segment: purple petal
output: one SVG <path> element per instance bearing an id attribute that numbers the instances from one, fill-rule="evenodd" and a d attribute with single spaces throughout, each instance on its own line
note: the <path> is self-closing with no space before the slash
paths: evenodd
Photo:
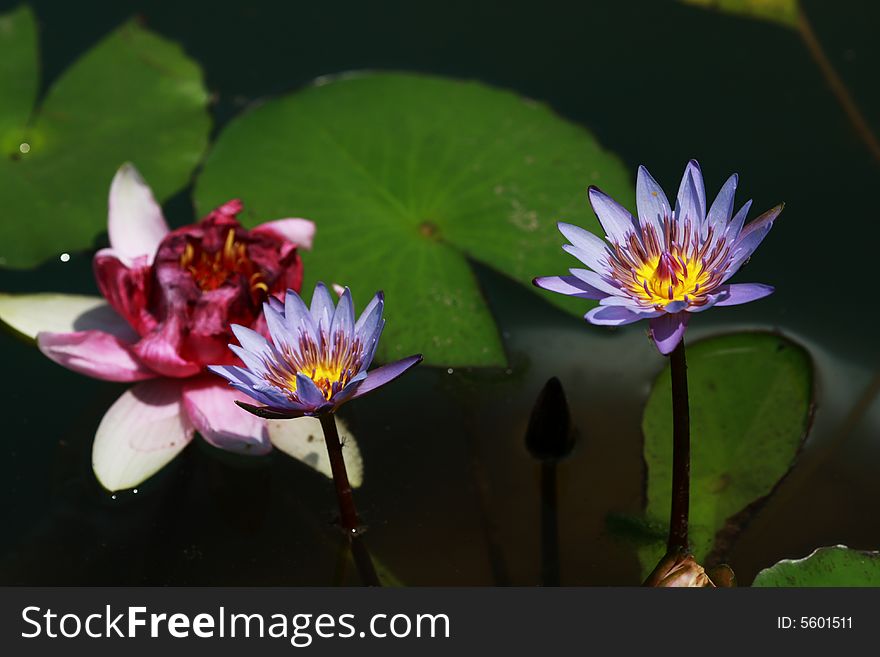
<path id="1" fill-rule="evenodd" d="M 740 284 L 732 284 L 720 286 L 719 291 L 728 293 L 721 295 L 716 303 L 719 306 L 731 306 L 743 304 L 763 298 L 770 295 L 774 292 L 774 288 L 768 285 L 753 283 L 744 283 Z"/>
<path id="2" fill-rule="evenodd" d="M 247 351 L 257 355 L 267 355 L 271 354 L 270 346 L 268 342 L 262 335 L 251 329 L 237 324 L 232 324 L 231 329 L 241 346 Z"/>
<path id="3" fill-rule="evenodd" d="M 421 362 L 423 358 L 421 354 L 417 354 L 389 364 L 380 367 L 368 372 L 366 377 L 351 397 L 351 399 L 359 398 L 397 378 L 410 368 Z"/>
<path id="4" fill-rule="evenodd" d="M 538 287 L 554 292 L 566 295 L 580 298 L 598 300 L 609 295 L 605 292 L 588 284 L 574 276 L 548 276 L 533 279 L 533 284 Z"/>
<path id="5" fill-rule="evenodd" d="M 325 404 L 326 400 L 322 391 L 316 385 L 312 379 L 301 373 L 296 373 L 296 395 L 304 405 L 311 407 L 317 408 Z"/>
<path id="6" fill-rule="evenodd" d="M 752 200 L 750 198 L 742 207 L 732 219 L 728 225 L 725 235 L 725 238 L 729 243 L 733 243 L 739 236 L 742 230 L 744 223 L 752 204 Z"/>
<path id="7" fill-rule="evenodd" d="M 675 215 L 679 221 L 689 217 L 694 226 L 700 226 L 704 222 L 706 209 L 705 190 L 702 174 L 698 163 L 692 159 L 686 167 L 678 192 Z"/>
<path id="8" fill-rule="evenodd" d="M 613 284 L 597 273 L 589 270 L 579 269 L 569 269 L 570 273 L 578 279 L 591 287 L 601 291 L 608 295 L 622 296 L 624 294 L 620 288 Z"/>
<path id="9" fill-rule="evenodd" d="M 716 236 L 723 233 L 733 214 L 734 200 L 738 179 L 737 174 L 732 174 L 722 187 L 707 214 L 707 222 L 708 226 L 714 227 Z"/>
<path id="10" fill-rule="evenodd" d="M 362 359 L 360 368 L 361 372 L 366 371 L 369 367 L 373 360 L 378 343 L 385 325 L 385 319 L 381 317 L 375 328 L 373 333 L 364 340 L 364 355 Z"/>
<path id="11" fill-rule="evenodd" d="M 678 345 L 681 341 L 686 330 L 688 319 L 688 313 L 683 312 L 673 314 L 665 313 L 651 320 L 650 327 L 651 336 L 661 354 L 666 355 L 670 354 Z"/>
<path id="12" fill-rule="evenodd" d="M 356 335 L 363 340 L 372 336 L 382 319 L 382 315 L 384 310 L 384 293 L 379 290 L 374 296 L 362 312 L 355 325 L 354 330 Z"/>
<path id="13" fill-rule="evenodd" d="M 733 257 L 728 265 L 724 280 L 730 278 L 754 252 L 769 232 L 772 227 L 774 221 L 782 210 L 784 205 L 778 205 L 748 224 L 743 230 L 733 246 Z"/>
<path id="14" fill-rule="evenodd" d="M 331 336 L 339 332 L 347 336 L 353 335 L 355 323 L 353 302 L 351 296 L 350 290 L 346 287 L 338 302 L 332 321 L 330 332 Z"/>
<path id="15" fill-rule="evenodd" d="M 264 419 L 292 419 L 301 417 L 306 414 L 303 409 L 294 409 L 284 410 L 265 407 L 260 407 L 237 400 L 234 402 L 241 408 L 255 415 Z"/>
<path id="16" fill-rule="evenodd" d="M 325 331 L 329 332 L 330 326 L 335 309 L 335 304 L 328 288 L 322 282 L 318 282 L 315 286 L 311 302 L 310 313 L 316 327 Z"/>
<path id="17" fill-rule="evenodd" d="M 609 251 L 605 242 L 600 238 L 587 230 L 571 224 L 561 222 L 557 225 L 561 233 L 570 241 L 572 245 L 564 245 L 563 249 L 577 258 L 591 269 L 603 272 L 607 271 Z"/>
<path id="18" fill-rule="evenodd" d="M 310 311 L 300 296 L 293 289 L 288 289 L 285 296 L 283 319 L 288 328 L 288 333 L 291 337 L 290 340 L 296 340 L 302 330 L 314 338 L 318 338 L 315 324 Z M 269 313 L 267 310 L 266 314 L 267 324 L 269 320 Z M 276 337 L 270 327 L 270 333 L 274 338 Z"/>
<path id="19" fill-rule="evenodd" d="M 285 353 L 297 354 L 299 341 L 298 336 L 286 321 L 284 316 L 279 313 L 268 304 L 264 304 L 264 315 L 271 339 L 278 351 Z"/>
<path id="20" fill-rule="evenodd" d="M 635 231 L 636 226 L 632 216 L 628 211 L 610 197 L 596 187 L 591 186 L 588 192 L 590 203 L 609 239 L 618 244 L 627 242 L 627 234 Z"/>
<path id="21" fill-rule="evenodd" d="M 639 166 L 636 187 L 636 198 L 638 214 L 642 226 L 653 225 L 658 236 L 663 234 L 663 220 L 671 215 L 671 207 L 664 191 L 644 166 Z"/>
<path id="22" fill-rule="evenodd" d="M 636 312 L 630 308 L 625 306 L 607 305 L 601 305 L 589 311 L 584 318 L 589 322 L 595 325 L 620 326 L 633 323 L 646 318 L 644 314 Z"/>

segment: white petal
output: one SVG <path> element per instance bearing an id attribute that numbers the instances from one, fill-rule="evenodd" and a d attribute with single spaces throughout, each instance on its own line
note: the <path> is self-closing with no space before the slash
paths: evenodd
<path id="1" fill-rule="evenodd" d="M 160 242 L 169 231 L 160 206 L 154 197 L 152 191 L 132 164 L 128 163 L 120 167 L 112 182 L 109 197 L 108 234 L 111 247 L 123 257 L 131 260 L 146 255 L 151 263 Z"/>
<path id="2" fill-rule="evenodd" d="M 15 295 L 0 293 L 0 320 L 28 338 L 34 340 L 38 332 L 64 333 L 95 329 L 110 333 L 124 340 L 133 342 L 137 339 L 137 335 L 124 319 L 111 308 L 103 297 L 52 293 L 46 293 Z"/>
<path id="3" fill-rule="evenodd" d="M 290 420 L 271 420 L 267 422 L 270 440 L 276 448 L 332 479 L 332 473 L 320 421 L 313 417 L 302 417 Z M 343 442 L 343 455 L 350 483 L 353 488 L 359 487 L 363 481 L 363 461 L 355 439 L 343 420 L 336 416 L 335 420 L 340 437 Z"/>
<path id="4" fill-rule="evenodd" d="M 93 469 L 99 482 L 110 491 L 126 489 L 139 485 L 171 461 L 192 440 L 194 429 L 182 411 L 182 382 L 170 379 L 157 379 L 139 383 L 130 388 L 108 409 L 98 428 L 93 445 L 92 454 Z"/>

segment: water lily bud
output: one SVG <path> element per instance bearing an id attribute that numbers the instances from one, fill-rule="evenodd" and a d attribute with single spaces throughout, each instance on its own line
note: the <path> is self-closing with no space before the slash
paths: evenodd
<path id="1" fill-rule="evenodd" d="M 672 587 L 693 588 L 708 587 L 715 588 L 716 584 L 712 580 L 701 565 L 697 563 L 692 554 L 681 552 L 670 552 L 663 557 L 654 570 L 645 581 L 644 586 L 657 587 Z M 732 571 L 729 567 L 724 567 L 730 572 L 732 576 Z"/>
<path id="2" fill-rule="evenodd" d="M 574 443 L 574 433 L 567 401 L 561 384 L 558 378 L 552 377 L 545 385 L 539 394 L 531 414 L 526 434 L 526 447 L 535 459 L 546 461 L 555 461 L 566 457 L 572 450 Z"/>

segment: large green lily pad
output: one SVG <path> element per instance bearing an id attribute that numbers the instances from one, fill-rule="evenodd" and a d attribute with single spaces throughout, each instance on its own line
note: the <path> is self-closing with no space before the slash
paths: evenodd
<path id="1" fill-rule="evenodd" d="M 119 165 L 129 160 L 136 164 L 161 200 L 183 188 L 206 146 L 211 122 L 207 111 L 208 97 L 199 67 L 176 45 L 131 22 L 120 26 L 80 58 L 53 84 L 42 101 L 37 99 L 38 62 L 37 31 L 32 11 L 23 7 L 0 17 L 0 205 L 5 211 L 0 227 L 0 266 L 29 267 L 60 253 L 91 247 L 96 236 L 106 230 L 108 192 L 111 179 Z"/>
<path id="2" fill-rule="evenodd" d="M 758 587 L 880 587 L 880 553 L 856 550 L 841 546 L 819 548 L 805 558 L 792 560 L 783 560 L 770 567 L 759 572 L 751 586 Z"/>
<path id="3" fill-rule="evenodd" d="M 356 302 L 362 306 L 377 289 L 385 289 L 388 321 L 378 355 L 383 361 L 421 351 L 427 363 L 449 365 L 502 365 L 507 362 L 497 330 L 468 259 L 479 261 L 530 287 L 536 275 L 562 274 L 578 263 L 560 249 L 564 241 L 555 224 L 564 219 L 598 232 L 600 228 L 586 200 L 586 187 L 595 183 L 625 203 L 633 197 L 633 186 L 618 159 L 604 150 L 587 131 L 556 116 L 546 106 L 482 84 L 415 75 L 386 73 L 344 76 L 265 103 L 232 122 L 220 135 L 197 181 L 196 202 L 202 212 L 232 196 L 244 198 L 249 224 L 281 216 L 302 216 L 315 220 L 318 228 L 313 252 L 305 254 L 306 290 L 317 280 L 351 285 Z M 549 300 L 581 315 L 589 308 L 588 303 L 545 293 Z"/>
<path id="4" fill-rule="evenodd" d="M 690 536 L 691 548 L 699 562 L 724 558 L 727 547 L 759 503 L 791 469 L 811 422 L 813 397 L 812 362 L 805 349 L 788 339 L 771 333 L 737 333 L 704 340 L 687 346 L 691 420 L 691 471 Z M 654 383 L 643 417 L 644 455 L 647 467 L 646 514 L 648 522 L 668 527 L 671 486 L 672 427 L 670 375 L 668 365 Z M 640 559 L 646 573 L 656 565 L 666 546 L 656 541 L 639 548 Z"/>

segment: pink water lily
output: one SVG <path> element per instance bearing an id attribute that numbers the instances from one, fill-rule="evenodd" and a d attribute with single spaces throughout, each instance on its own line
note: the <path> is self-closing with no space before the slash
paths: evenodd
<path id="1" fill-rule="evenodd" d="M 114 177 L 109 194 L 108 234 L 111 248 L 101 250 L 93 257 L 96 280 L 103 298 L 60 295 L 22 297 L 5 305 L 0 316 L 12 326 L 35 338 L 42 353 L 66 368 L 102 380 L 135 383 L 108 409 L 97 430 L 93 447 L 93 468 L 100 483 L 112 491 L 136 486 L 170 461 L 192 440 L 195 431 L 217 448 L 260 455 L 272 450 L 265 421 L 240 409 L 235 403 L 248 398 L 205 370 L 207 365 L 229 358 L 230 324 L 235 322 L 265 334 L 262 305 L 271 295 L 283 300 L 287 288 L 300 290 L 303 266 L 296 249 L 312 247 L 314 223 L 303 219 L 280 219 L 246 230 L 235 219 L 242 206 L 238 200 L 225 203 L 196 224 L 171 231 L 152 192 L 132 165 L 124 165 Z"/>

